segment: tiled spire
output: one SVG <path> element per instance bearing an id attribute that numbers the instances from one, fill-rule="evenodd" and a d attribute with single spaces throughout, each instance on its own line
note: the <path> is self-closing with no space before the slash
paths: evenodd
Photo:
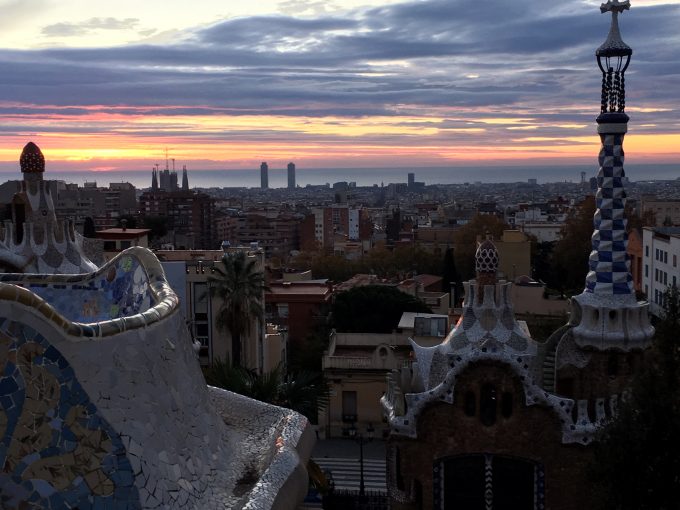
<path id="1" fill-rule="evenodd" d="M 597 177 L 598 190 L 596 196 L 597 210 L 594 217 L 594 232 L 592 238 L 592 250 L 589 261 L 590 270 L 586 279 L 586 292 L 609 295 L 625 295 L 634 293 L 632 278 L 626 252 L 627 244 L 626 222 L 624 215 L 626 196 L 623 184 L 625 174 L 623 166 L 624 161 L 623 140 L 627 129 L 628 117 L 625 113 L 625 72 L 630 62 L 632 49 L 622 41 L 618 24 L 618 15 L 630 7 L 629 1 L 609 0 L 600 7 L 602 13 L 612 12 L 612 23 L 607 40 L 596 51 L 598 65 L 602 72 L 602 98 L 601 113 L 597 119 L 601 145 L 599 156 L 600 168 Z"/>
<path id="2" fill-rule="evenodd" d="M 632 49 L 622 41 L 618 25 L 618 15 L 629 8 L 629 1 L 610 0 L 601 6 L 601 12 L 612 12 L 612 24 L 608 38 L 596 51 L 597 62 L 602 74 L 601 110 L 597 120 L 601 146 L 599 157 L 600 166 L 597 177 L 596 212 L 594 216 L 594 228 L 588 273 L 584 292 L 572 299 L 573 336 L 578 346 L 604 350 L 613 348 L 625 351 L 647 347 L 654 331 L 647 316 L 647 303 L 636 299 L 626 251 L 627 245 L 626 221 L 624 217 L 626 198 L 624 187 L 624 160 L 623 141 L 627 128 L 629 118 L 625 111 L 625 72 L 630 62 Z"/>
<path id="3" fill-rule="evenodd" d="M 622 145 L 625 131 L 619 133 L 607 132 L 607 128 L 616 126 L 620 132 L 622 124 L 624 128 L 627 123 L 618 123 L 614 125 L 600 124 L 601 149 L 599 155 L 600 168 L 597 177 L 598 190 L 596 196 L 597 209 L 594 218 L 594 232 L 592 238 L 592 250 L 589 260 L 589 272 L 586 278 L 586 292 L 598 294 L 630 294 L 634 292 L 630 266 L 626 253 L 627 243 L 626 221 L 624 214 L 626 199 L 623 183 L 625 174 L 623 166 L 624 154 Z"/>

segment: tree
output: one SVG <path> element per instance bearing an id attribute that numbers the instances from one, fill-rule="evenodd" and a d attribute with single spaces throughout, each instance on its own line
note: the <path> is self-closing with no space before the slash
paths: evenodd
<path id="1" fill-rule="evenodd" d="M 616 416 L 603 430 L 596 446 L 592 472 L 602 498 L 602 508 L 621 510 L 676 509 L 680 500 L 680 405 L 680 348 L 677 333 L 680 322 L 680 292 L 674 286 L 664 294 L 665 311 L 663 319 L 657 324 L 656 334 L 651 352 L 646 353 L 643 366 L 634 379 L 630 390 L 618 407 Z"/>
<path id="2" fill-rule="evenodd" d="M 447 248 L 444 255 L 443 263 L 442 276 L 443 280 L 442 285 L 442 291 L 451 293 L 451 305 L 456 307 L 456 298 L 458 297 L 461 284 L 460 277 L 456 268 L 454 253 L 454 248 Z"/>
<path id="3" fill-rule="evenodd" d="M 332 306 L 332 318 L 334 326 L 338 331 L 349 332 L 374 333 L 391 333 L 397 326 L 403 312 L 415 312 L 432 313 L 431 309 L 420 300 L 393 287 L 377 285 L 369 285 L 355 288 L 338 294 Z"/>
<path id="4" fill-rule="evenodd" d="M 149 240 L 153 242 L 154 241 L 163 237 L 167 234 L 168 230 L 168 217 L 160 217 L 148 216 L 144 218 L 144 224 L 146 228 L 150 229 L 149 236 Z"/>
<path id="5" fill-rule="evenodd" d="M 644 210 L 641 216 L 637 214 L 635 210 L 627 204 L 625 208 L 625 216 L 627 220 L 627 231 L 629 232 L 635 229 L 641 231 L 643 227 L 651 227 L 656 226 L 656 214 L 654 210 L 650 209 Z"/>
<path id="6" fill-rule="evenodd" d="M 216 325 L 220 330 L 228 329 L 231 334 L 232 342 L 231 358 L 235 366 L 241 365 L 242 349 L 242 337 L 250 332 L 254 318 L 262 324 L 264 311 L 263 307 L 264 293 L 267 288 L 264 278 L 264 273 L 256 267 L 256 258 L 247 258 L 245 252 L 239 251 L 234 253 L 226 253 L 219 264 L 214 265 L 215 273 L 208 277 L 210 296 L 219 300 L 220 305 L 217 315 Z"/>
<path id="7" fill-rule="evenodd" d="M 291 345 L 288 352 L 289 369 L 294 372 L 299 371 L 322 372 L 322 360 L 324 353 L 328 348 L 330 331 L 326 325 L 316 327 L 314 332 L 304 339 L 301 345 Z"/>
<path id="8" fill-rule="evenodd" d="M 343 281 L 351 277 L 355 272 L 352 262 L 339 255 L 320 255 L 313 258 L 311 266 L 312 274 L 317 278 L 326 278 L 333 281 Z"/>
<path id="9" fill-rule="evenodd" d="M 555 282 L 557 289 L 562 293 L 566 292 L 572 294 L 581 292 L 585 284 L 585 280 L 588 270 L 588 260 L 592 247 L 591 239 L 593 232 L 593 219 L 596 208 L 594 197 L 589 196 L 580 205 L 570 213 L 561 231 L 559 241 L 554 245 L 552 262 L 554 273 L 560 275 Z"/>
<path id="10" fill-rule="evenodd" d="M 271 371 L 259 374 L 254 371 L 218 359 L 206 370 L 206 381 L 209 385 L 219 387 L 261 401 L 291 409 L 304 415 L 313 423 L 317 422 L 318 411 L 323 409 L 328 405 L 329 388 L 321 373 L 302 371 L 285 375 L 280 365 Z"/>
<path id="11" fill-rule="evenodd" d="M 397 272 L 424 274 L 431 274 L 440 275 L 442 268 L 442 260 L 440 254 L 430 253 L 417 244 L 410 246 L 401 246 L 394 248 L 392 255 L 393 262 L 393 266 Z"/>
<path id="12" fill-rule="evenodd" d="M 533 278 L 546 284 L 549 289 L 555 289 L 562 293 L 564 289 L 564 283 L 562 279 L 562 275 L 559 270 L 555 261 L 554 251 L 556 242 L 532 242 L 531 247 L 531 258 L 532 262 Z"/>
<path id="13" fill-rule="evenodd" d="M 121 228 L 124 226 L 127 228 L 137 228 L 137 217 L 129 214 L 124 214 L 126 215 L 121 215 L 118 219 L 117 223 L 117 227 Z"/>

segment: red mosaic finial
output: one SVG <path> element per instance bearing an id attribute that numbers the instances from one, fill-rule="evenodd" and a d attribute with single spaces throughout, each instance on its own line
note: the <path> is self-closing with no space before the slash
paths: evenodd
<path id="1" fill-rule="evenodd" d="M 23 149 L 20 159 L 20 166 L 22 173 L 41 173 L 45 171 L 45 159 L 39 147 L 34 142 L 29 142 Z"/>

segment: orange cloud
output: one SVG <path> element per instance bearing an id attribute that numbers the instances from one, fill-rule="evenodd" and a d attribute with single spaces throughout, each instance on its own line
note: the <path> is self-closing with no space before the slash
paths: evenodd
<path id="1" fill-rule="evenodd" d="M 592 135 L 583 136 L 585 125 L 576 123 L 548 125 L 541 119 L 517 110 L 516 117 L 500 115 L 488 109 L 474 108 L 441 108 L 418 113 L 358 117 L 285 115 L 234 115 L 218 109 L 204 107 L 206 114 L 172 114 L 173 108 L 159 107 L 76 107 L 62 107 L 21 105 L 21 113 L 10 113 L 4 117 L 4 123 L 15 131 L 0 138 L 0 162 L 16 162 L 24 144 L 31 139 L 40 145 L 51 165 L 84 165 L 94 170 L 149 167 L 164 159 L 164 149 L 168 148 L 172 157 L 195 168 L 228 168 L 251 167 L 258 161 L 314 161 L 316 165 L 332 167 L 355 166 L 362 163 L 379 166 L 399 164 L 426 165 L 493 162 L 518 163 L 524 160 L 585 161 L 596 159 L 599 148 L 599 139 L 592 125 Z M 680 155 L 680 133 L 652 134 L 631 134 L 627 136 L 625 146 L 629 156 L 675 159 Z M 178 112 L 190 107 L 174 107 Z"/>

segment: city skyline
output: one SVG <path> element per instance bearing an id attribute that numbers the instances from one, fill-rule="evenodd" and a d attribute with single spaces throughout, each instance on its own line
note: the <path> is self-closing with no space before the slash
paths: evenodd
<path id="1" fill-rule="evenodd" d="M 594 122 L 598 84 L 593 48 L 601 44 L 610 16 L 594 16 L 600 2 L 587 1 L 559 4 L 522 0 L 510 4 L 494 0 L 481 7 L 471 0 L 292 2 L 265 1 L 245 7 L 203 1 L 201 10 L 180 4 L 118 2 L 114 4 L 0 0 L 0 76 L 0 114 L 5 120 L 0 141 L 0 172 L 15 169 L 22 146 L 30 139 L 40 145 L 53 166 L 68 170 L 145 170 L 164 160 L 165 147 L 177 161 L 193 169 L 257 169 L 261 160 L 281 169 L 293 160 L 300 168 L 549 164 L 592 164 L 599 144 Z M 631 130 L 626 140 L 630 163 L 680 162 L 680 119 L 674 82 L 680 67 L 671 50 L 680 39 L 672 21 L 680 12 L 680 2 L 637 1 L 621 20 L 623 39 L 636 48 L 635 61 L 626 75 L 631 91 Z"/>

